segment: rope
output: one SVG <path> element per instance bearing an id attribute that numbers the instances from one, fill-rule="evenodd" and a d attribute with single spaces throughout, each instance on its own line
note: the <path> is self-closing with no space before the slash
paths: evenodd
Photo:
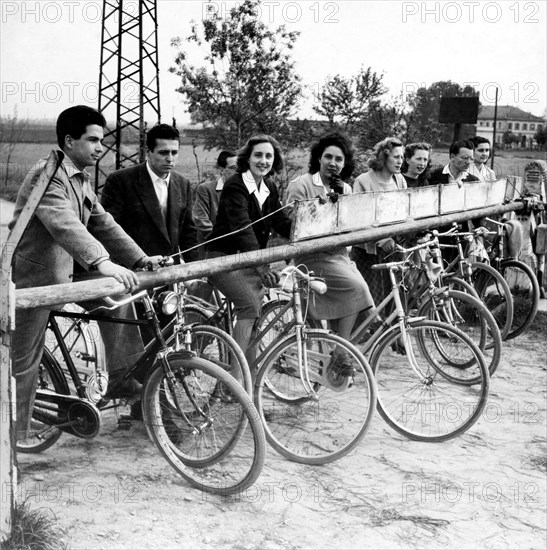
<path id="1" fill-rule="evenodd" d="M 168 257 L 173 258 L 182 255 L 193 250 L 209 244 L 216 241 L 236 234 L 245 231 L 251 227 L 255 224 L 286 209 L 293 207 L 296 201 L 292 201 L 292 202 L 256 220 L 241 228 L 226 234 L 220 236 L 202 243 L 200 243 L 183 251 L 180 251 Z"/>

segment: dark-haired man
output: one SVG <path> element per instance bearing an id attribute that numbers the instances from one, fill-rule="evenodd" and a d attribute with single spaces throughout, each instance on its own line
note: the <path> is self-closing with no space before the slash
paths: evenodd
<path id="1" fill-rule="evenodd" d="M 76 106 L 63 111 L 58 117 L 56 130 L 62 163 L 44 194 L 20 241 L 14 257 L 13 279 L 18 289 L 72 282 L 75 259 L 83 268 L 116 278 L 130 292 L 139 284 L 133 269 L 150 263 L 157 268 L 162 256 L 150 257 L 134 242 L 102 207 L 92 189 L 87 167 L 94 165 L 102 151 L 103 128 L 107 125 L 104 118 L 97 110 L 84 106 Z M 39 365 L 43 350 L 49 310 L 39 308 L 16 311 L 16 330 L 12 341 L 13 367 L 16 380 L 17 408 L 17 439 L 24 439 L 28 436 Z M 18 195 L 11 227 L 18 219 L 38 178 L 45 166 L 46 159 L 42 159 L 31 170 L 24 181 Z M 107 367 L 112 378 L 119 376 L 134 352 L 128 353 L 120 340 L 116 339 L 113 346 L 107 346 Z M 127 266 L 118 265 L 111 260 L 111 256 Z M 117 338 L 117 331 L 110 331 L 110 336 Z M 117 356 L 109 359 L 109 351 Z"/>
<path id="2" fill-rule="evenodd" d="M 179 131 L 164 123 L 151 128 L 147 135 L 147 159 L 144 163 L 114 172 L 107 177 L 101 199 L 102 205 L 147 254 L 160 254 L 166 256 L 177 254 L 181 249 L 183 258 L 186 262 L 196 260 L 198 256 L 198 250 L 184 251 L 197 245 L 197 233 L 192 217 L 192 196 L 190 182 L 174 170 L 179 151 Z M 179 256 L 175 256 L 175 262 L 180 263 Z"/>
<path id="3" fill-rule="evenodd" d="M 461 187 L 463 183 L 479 181 L 478 177 L 469 174 L 469 169 L 474 159 L 473 153 L 474 149 L 473 143 L 469 140 L 457 141 L 452 143 L 449 150 L 449 163 L 443 167 L 433 171 L 429 180 L 430 185 L 456 183 Z"/>
<path id="4" fill-rule="evenodd" d="M 226 180 L 235 173 L 237 162 L 237 157 L 234 152 L 226 151 L 222 151 L 219 155 L 217 161 L 217 167 L 219 171 L 219 175 L 218 179 L 203 182 L 197 188 L 195 201 L 193 207 L 193 215 L 194 221 L 198 230 L 198 239 L 200 243 L 204 243 L 212 230 L 217 215 L 220 196 Z"/>

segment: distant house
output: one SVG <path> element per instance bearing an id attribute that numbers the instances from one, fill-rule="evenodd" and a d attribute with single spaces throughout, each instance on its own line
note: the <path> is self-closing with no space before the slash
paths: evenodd
<path id="1" fill-rule="evenodd" d="M 495 142 L 499 145 L 503 144 L 503 137 L 505 132 L 511 132 L 517 139 L 512 146 L 519 148 L 532 148 L 536 145 L 533 135 L 546 124 L 546 121 L 539 117 L 513 106 L 498 106 L 497 113 L 497 122 Z M 494 125 L 494 106 L 482 106 L 478 114 L 476 135 L 484 137 L 492 141 Z"/>

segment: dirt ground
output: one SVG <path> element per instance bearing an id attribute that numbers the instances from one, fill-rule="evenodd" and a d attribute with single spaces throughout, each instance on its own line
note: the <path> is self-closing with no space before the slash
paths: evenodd
<path id="1" fill-rule="evenodd" d="M 100 435 L 92 440 L 80 440 L 64 434 L 56 445 L 41 455 L 20 455 L 19 496 L 28 498 L 33 508 L 47 508 L 63 529 L 65 542 L 73 549 L 263 548 L 268 549 L 315 548 L 449 548 L 544 549 L 546 544 L 546 357 L 545 332 L 547 313 L 541 313 L 540 322 L 522 338 L 504 344 L 503 361 L 492 381 L 489 401 L 479 422 L 461 437 L 441 444 L 415 443 L 393 432 L 377 414 L 366 437 L 354 453 L 330 465 L 317 468 L 291 463 L 268 448 L 265 468 L 257 483 L 241 496 L 225 498 L 204 494 L 190 487 L 170 467 L 148 439 L 143 424 L 135 421 L 129 431 L 118 430 L 113 415 L 105 415 Z"/>

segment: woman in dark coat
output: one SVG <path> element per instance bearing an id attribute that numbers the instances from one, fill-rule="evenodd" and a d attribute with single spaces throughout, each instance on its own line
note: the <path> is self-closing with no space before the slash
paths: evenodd
<path id="1" fill-rule="evenodd" d="M 280 147 L 275 139 L 266 135 L 259 135 L 251 138 L 238 153 L 237 164 L 237 173 L 227 180 L 222 191 L 216 220 L 206 245 L 208 258 L 254 251 L 266 248 L 272 226 L 280 235 L 289 238 L 291 221 L 280 203 L 277 191 L 269 176 L 282 170 L 284 163 Z M 234 305 L 237 317 L 237 322 L 234 328 L 234 339 L 246 353 L 255 323 L 259 316 L 266 288 L 275 286 L 279 279 L 277 273 L 273 272 L 267 264 L 260 266 L 222 273 L 209 277 L 209 281 L 223 293 Z"/>

